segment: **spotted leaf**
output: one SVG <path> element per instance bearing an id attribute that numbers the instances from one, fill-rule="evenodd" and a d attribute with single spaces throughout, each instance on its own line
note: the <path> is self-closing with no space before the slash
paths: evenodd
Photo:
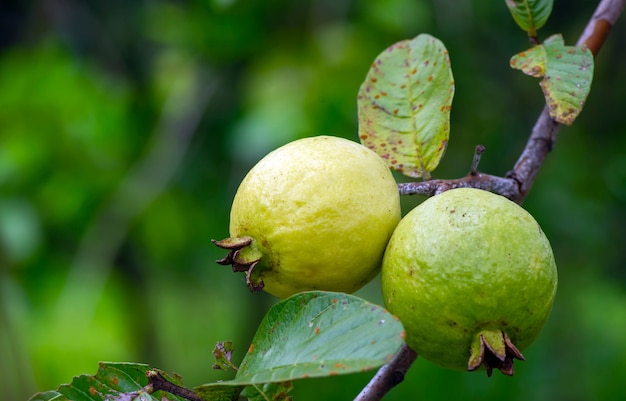
<path id="1" fill-rule="evenodd" d="M 512 68 L 519 69 L 528 75 L 536 77 L 544 77 L 540 83 L 552 118 L 560 123 L 571 125 L 582 109 L 590 90 L 593 76 L 594 62 L 593 55 L 589 49 L 584 46 L 565 46 L 562 36 L 558 34 L 550 37 L 542 44 L 513 56 L 510 62 Z"/>
<path id="2" fill-rule="evenodd" d="M 403 343 L 404 333 L 403 324 L 383 308 L 355 296 L 341 293 L 313 291 L 295 294 L 273 306 L 263 319 L 242 362 L 234 379 L 214 384 L 207 384 L 195 389 L 201 394 L 204 387 L 231 385 L 236 386 L 288 382 L 297 379 L 329 376 L 359 372 L 377 368 L 390 361 Z"/>
<path id="3" fill-rule="evenodd" d="M 448 53 L 443 43 L 433 36 L 422 34 L 413 39 L 401 41 L 389 47 L 376 58 L 358 92 L 358 106 L 359 136 L 362 144 L 373 150 L 385 160 L 389 167 L 411 177 L 430 178 L 430 172 L 435 169 L 444 153 L 449 137 L 449 125 L 451 105 L 454 94 L 454 83 Z"/>
<path id="4" fill-rule="evenodd" d="M 93 401 L 100 400 L 123 401 L 143 400 L 148 401 L 184 401 L 184 398 L 162 391 L 150 393 L 145 388 L 149 381 L 146 373 L 150 370 L 155 370 L 144 364 L 128 363 L 101 362 L 96 375 L 82 375 L 74 377 L 71 383 L 62 385 L 57 390 L 34 394 L 28 401 Z M 163 372 L 159 371 L 163 378 L 177 385 L 182 385 L 179 377 L 167 375 Z"/>

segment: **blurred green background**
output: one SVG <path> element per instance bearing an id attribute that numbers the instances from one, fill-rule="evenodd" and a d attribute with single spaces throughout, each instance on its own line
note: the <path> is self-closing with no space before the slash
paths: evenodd
<path id="1" fill-rule="evenodd" d="M 324 133 L 357 140 L 356 93 L 374 57 L 392 43 L 425 32 L 440 38 L 449 49 L 456 85 L 449 148 L 434 178 L 456 178 L 467 174 L 476 143 L 486 145 L 480 170 L 503 176 L 513 165 L 543 104 L 538 81 L 508 67 L 510 56 L 529 47 L 526 36 L 514 24 L 503 1 L 333 0 L 285 1 L 197 0 L 193 1 L 45 0 L 37 1 L 3 1 L 0 6 L 0 400 L 24 400 L 37 391 L 50 390 L 82 373 L 95 373 L 99 360 L 144 362 L 181 375 L 189 387 L 231 376 L 214 370 L 211 352 L 217 341 L 234 340 L 239 362 L 263 314 L 277 300 L 266 294 L 249 294 L 242 277 L 213 262 L 225 255 L 209 241 L 227 237 L 229 205 L 245 172 L 268 151 L 294 139 Z M 565 127 L 524 205 L 537 219 L 552 242 L 560 272 L 560 286 L 552 316 L 538 341 L 525 352 L 527 362 L 517 363 L 515 377 L 447 371 L 418 358 L 403 383 L 385 398 L 389 400 L 621 400 L 626 376 L 626 118 L 626 20 L 622 17 L 597 57 L 594 84 L 585 109 L 573 127 Z M 351 400 L 374 373 L 295 382 L 295 400 Z M 574 44 L 596 5 L 595 1 L 556 1 L 552 17 L 539 34 L 563 33 L 567 44 Z M 381 304 L 377 280 L 357 294 Z M 416 197 L 402 199 L 405 212 L 424 199 Z"/>

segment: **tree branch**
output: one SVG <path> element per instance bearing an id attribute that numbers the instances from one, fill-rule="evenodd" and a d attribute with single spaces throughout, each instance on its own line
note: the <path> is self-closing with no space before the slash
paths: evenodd
<path id="1" fill-rule="evenodd" d="M 200 396 L 193 391 L 170 382 L 159 372 L 155 370 L 149 370 L 146 374 L 149 380 L 149 384 L 143 389 L 149 394 L 159 391 L 163 391 L 186 399 L 190 401 L 205 401 Z"/>
<path id="2" fill-rule="evenodd" d="M 547 105 L 542 111 L 535 124 L 525 147 L 511 172 L 504 177 L 493 176 L 479 173 L 475 168 L 474 162 L 468 176 L 458 179 L 446 180 L 432 180 L 420 182 L 400 183 L 398 187 L 401 195 L 421 195 L 432 196 L 450 189 L 462 187 L 470 187 L 482 189 L 502 195 L 518 203 L 522 202 L 528 193 L 545 158 L 552 149 L 561 125 L 550 118 Z M 404 378 L 404 375 L 418 355 L 407 346 L 404 346 L 390 363 L 382 367 L 354 401 L 378 401 Z M 625 8 L 626 0 L 601 0 L 578 41 L 577 45 L 585 44 L 592 52 L 596 56 L 611 29 Z"/>
<path id="3" fill-rule="evenodd" d="M 577 45 L 585 44 L 592 52 L 596 56 L 611 29 L 623 11 L 626 4 L 626 0 L 601 0 L 590 20 L 586 26 L 577 43 Z"/>
<path id="4" fill-rule="evenodd" d="M 403 381 L 408 370 L 417 357 L 417 353 L 405 344 L 400 350 L 389 364 L 383 366 L 355 399 L 355 401 L 378 401 L 395 386 Z"/>
<path id="5" fill-rule="evenodd" d="M 419 182 L 399 183 L 398 187 L 401 195 L 419 195 L 432 196 L 450 189 L 462 187 L 470 187 L 482 189 L 502 195 L 520 204 L 528 193 L 545 158 L 552 149 L 557 137 L 561 125 L 550 118 L 548 106 L 545 106 L 537 120 L 526 145 L 514 167 L 505 177 L 501 177 L 479 173 L 458 179 L 444 180 L 432 180 Z M 598 6 L 579 39 L 577 45 L 585 45 L 596 55 L 607 37 L 609 32 L 622 12 L 626 3 L 626 0 L 601 0 Z"/>

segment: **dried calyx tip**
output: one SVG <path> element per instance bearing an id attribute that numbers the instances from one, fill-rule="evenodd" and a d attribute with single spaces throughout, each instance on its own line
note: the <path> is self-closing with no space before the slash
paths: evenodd
<path id="1" fill-rule="evenodd" d="M 525 360 L 525 358 L 504 332 L 500 331 L 484 331 L 479 334 L 478 340 L 478 344 L 473 344 L 471 348 L 471 355 L 468 364 L 468 370 L 471 371 L 477 370 L 482 364 L 485 367 L 488 377 L 491 377 L 494 368 L 499 369 L 503 374 L 511 376 L 514 374 L 514 359 Z"/>
<path id="2" fill-rule="evenodd" d="M 233 238 L 227 238 L 221 241 L 211 240 L 215 245 L 223 249 L 229 250 L 229 253 L 223 258 L 215 262 L 221 265 L 232 265 L 233 272 L 246 272 L 246 284 L 252 292 L 260 292 L 264 287 L 263 280 L 257 275 L 255 269 L 262 257 L 260 253 L 251 246 L 253 242 L 253 238 L 249 237 L 237 237 Z"/>

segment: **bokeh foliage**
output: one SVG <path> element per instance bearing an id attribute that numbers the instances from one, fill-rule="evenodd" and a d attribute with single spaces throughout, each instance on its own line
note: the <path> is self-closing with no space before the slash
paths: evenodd
<path id="1" fill-rule="evenodd" d="M 75 375 L 93 372 L 103 360 L 143 362 L 181 374 L 187 387 L 229 377 L 212 369 L 212 349 L 217 341 L 233 340 L 240 361 L 260 320 L 276 299 L 264 294 L 250 294 L 239 277 L 213 262 L 224 255 L 209 240 L 227 237 L 229 205 L 243 174 L 268 151 L 293 139 L 324 133 L 357 140 L 356 94 L 373 58 L 392 43 L 426 32 L 440 38 L 449 50 L 456 88 L 451 117 L 450 143 L 434 178 L 457 178 L 467 173 L 475 144 L 486 145 L 480 170 L 502 175 L 513 166 L 544 100 L 536 81 L 508 68 L 510 56 L 528 47 L 526 35 L 516 26 L 503 2 L 402 1 L 354 2 L 345 0 L 273 1 L 204 0 L 168 1 L 43 0 L 2 2 L 0 14 L 0 400 L 26 399 L 37 390 L 54 389 Z M 553 243 L 560 274 L 560 286 L 553 314 L 539 340 L 524 353 L 528 361 L 517 365 L 514 378 L 447 371 L 418 359 L 403 382 L 386 399 L 567 400 L 621 399 L 626 366 L 626 124 L 622 112 L 626 99 L 626 31 L 622 17 L 596 59 L 594 82 L 584 110 L 573 126 L 564 128 L 524 205 L 534 215 Z M 294 399 L 353 399 L 372 373 L 296 382 Z M 552 15 L 540 34 L 563 32 L 566 44 L 573 44 L 596 5 L 592 1 L 555 2 Z M 377 281 L 357 294 L 381 304 Z M 423 199 L 403 198 L 405 212 Z"/>

